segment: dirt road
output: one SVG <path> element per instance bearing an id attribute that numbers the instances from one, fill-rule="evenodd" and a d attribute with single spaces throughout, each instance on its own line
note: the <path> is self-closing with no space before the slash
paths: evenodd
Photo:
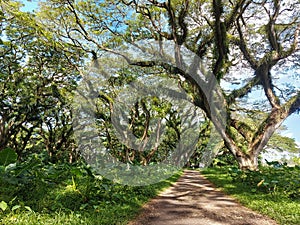
<path id="1" fill-rule="evenodd" d="M 210 182 L 201 175 L 198 171 L 186 170 L 180 179 L 170 188 L 161 193 L 160 195 L 145 205 L 141 213 L 136 220 L 129 223 L 128 225 L 276 225 L 276 222 L 249 209 L 242 206 L 230 197 L 221 192 L 216 190 Z"/>

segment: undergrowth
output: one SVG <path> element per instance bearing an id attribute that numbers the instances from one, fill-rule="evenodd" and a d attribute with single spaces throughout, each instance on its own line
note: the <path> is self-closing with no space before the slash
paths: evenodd
<path id="1" fill-rule="evenodd" d="M 276 220 L 279 224 L 286 225 L 300 225 L 300 167 L 289 167 L 285 165 L 275 163 L 268 166 L 262 167 L 257 171 L 243 171 L 235 167 L 222 167 L 208 168 L 201 171 L 206 177 L 218 187 L 219 187 L 225 192 L 233 196 L 244 205 L 270 217 Z"/>
<path id="2" fill-rule="evenodd" d="M 136 187 L 118 184 L 99 175 L 95 175 L 91 169 L 83 163 L 70 164 L 66 163 L 53 164 L 48 162 L 46 163 L 37 157 L 34 157 L 22 163 L 14 163 L 0 167 L 0 224 L 5 224 L 32 225 L 36 224 L 45 225 L 62 224 L 66 225 L 71 224 L 87 224 L 95 225 L 99 224 L 103 225 L 108 224 L 127 224 L 129 220 L 135 217 L 144 203 L 158 194 L 158 192 L 164 188 L 169 186 L 179 178 L 180 172 L 166 180 L 156 184 Z"/>

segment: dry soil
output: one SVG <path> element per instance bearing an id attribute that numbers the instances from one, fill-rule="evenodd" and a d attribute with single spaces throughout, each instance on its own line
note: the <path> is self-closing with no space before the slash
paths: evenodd
<path id="1" fill-rule="evenodd" d="M 199 173 L 199 171 L 186 170 L 176 183 L 171 187 L 167 189 L 154 199 L 153 199 L 143 207 L 140 215 L 133 221 L 132 221 L 127 225 L 277 225 L 277 223 L 269 218 L 240 205 L 236 200 L 215 189 L 213 185 Z"/>

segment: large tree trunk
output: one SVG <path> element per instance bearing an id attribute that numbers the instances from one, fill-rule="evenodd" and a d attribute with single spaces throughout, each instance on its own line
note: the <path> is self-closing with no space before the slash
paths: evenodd
<path id="1" fill-rule="evenodd" d="M 258 156 L 257 151 L 247 151 L 246 153 L 241 150 L 237 145 L 233 139 L 230 135 L 226 134 L 226 136 L 222 138 L 224 138 L 225 145 L 230 151 L 234 156 L 236 160 L 238 163 L 240 169 L 245 170 L 249 169 L 250 170 L 257 170 L 258 168 Z"/>
<path id="2" fill-rule="evenodd" d="M 246 169 L 253 170 L 257 170 L 258 168 L 258 157 L 256 155 L 250 154 L 252 155 L 244 154 L 242 155 L 236 156 L 237 161 L 239 165 L 239 168 L 243 170 L 248 170 Z"/>
<path id="3" fill-rule="evenodd" d="M 246 139 L 248 143 L 248 148 L 246 152 L 239 148 L 235 136 L 228 130 L 220 132 L 224 140 L 225 145 L 231 152 L 235 157 L 241 169 L 246 170 L 244 169 L 257 170 L 258 168 L 258 157 L 261 152 L 264 148 L 275 131 L 282 123 L 286 118 L 297 110 L 300 106 L 300 93 L 284 104 L 279 108 L 275 108 L 271 111 L 266 119 L 261 123 L 256 132 L 251 135 L 245 134 L 245 130 L 241 129 L 236 122 L 230 124 Z M 216 125 L 218 123 L 213 123 Z"/>

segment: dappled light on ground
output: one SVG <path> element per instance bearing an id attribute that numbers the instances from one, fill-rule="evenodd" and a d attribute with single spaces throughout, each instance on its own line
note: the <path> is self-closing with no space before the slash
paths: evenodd
<path id="1" fill-rule="evenodd" d="M 221 192 L 216 190 L 211 183 L 198 173 L 199 171 L 186 170 L 181 178 L 170 188 L 161 193 L 159 196 L 146 205 L 138 218 L 130 223 L 129 225 L 182 225 L 197 225 L 201 224 L 218 225 L 276 225 L 276 222 L 242 206 L 230 197 Z"/>

